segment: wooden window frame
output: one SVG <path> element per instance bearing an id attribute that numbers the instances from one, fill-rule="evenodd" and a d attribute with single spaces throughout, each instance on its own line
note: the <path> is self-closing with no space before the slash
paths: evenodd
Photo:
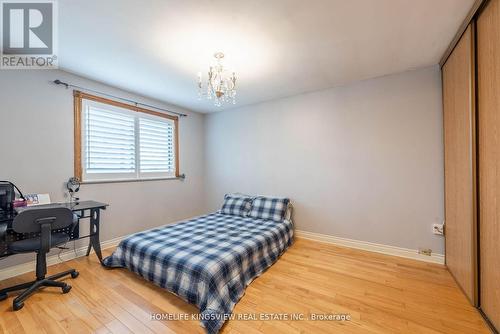
<path id="1" fill-rule="evenodd" d="M 85 180 L 82 180 L 83 171 L 82 160 L 82 122 L 81 117 L 83 100 L 89 100 L 141 113 L 143 113 L 171 120 L 174 122 L 174 131 L 175 167 L 175 174 L 174 178 L 180 178 L 179 167 L 179 141 L 178 116 L 174 116 L 133 105 L 110 99 L 90 94 L 76 90 L 73 91 L 74 101 L 74 177 L 81 181 L 86 182 Z M 166 179 L 173 177 L 158 177 L 160 178 L 144 179 L 135 179 L 119 180 L 119 182 L 129 182 L 153 180 Z M 108 181 L 102 180 L 104 181 L 88 181 L 88 183 L 118 182 L 113 180 Z"/>

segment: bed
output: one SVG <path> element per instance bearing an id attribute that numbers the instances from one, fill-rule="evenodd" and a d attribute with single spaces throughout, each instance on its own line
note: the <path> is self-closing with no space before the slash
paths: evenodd
<path id="1" fill-rule="evenodd" d="M 235 305 L 243 295 L 246 287 L 274 263 L 293 242 L 293 227 L 290 219 L 285 218 L 280 221 L 224 214 L 219 211 L 185 221 L 138 233 L 123 240 L 113 254 L 104 260 L 104 265 L 111 268 L 125 267 L 161 287 L 177 295 L 189 303 L 196 305 L 200 311 L 200 322 L 208 333 L 217 333 L 230 316 Z"/>

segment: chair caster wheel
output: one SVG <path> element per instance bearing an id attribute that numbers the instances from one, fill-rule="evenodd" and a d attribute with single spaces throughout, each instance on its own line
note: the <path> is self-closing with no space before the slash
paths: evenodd
<path id="1" fill-rule="evenodd" d="M 67 294 L 66 293 L 70 292 L 70 291 L 72 287 L 71 285 L 67 285 L 63 287 L 62 290 L 63 294 Z"/>
<path id="2" fill-rule="evenodd" d="M 2 301 L 8 298 L 8 297 L 7 293 L 3 293 L 5 294 L 0 294 L 0 301 Z"/>
<path id="3" fill-rule="evenodd" d="M 76 271 L 71 273 L 71 278 L 74 279 L 78 277 L 79 276 L 79 272 Z"/>
<path id="4" fill-rule="evenodd" d="M 23 308 L 24 306 L 24 302 L 19 302 L 21 303 L 13 303 L 13 310 L 16 311 L 17 311 Z"/>

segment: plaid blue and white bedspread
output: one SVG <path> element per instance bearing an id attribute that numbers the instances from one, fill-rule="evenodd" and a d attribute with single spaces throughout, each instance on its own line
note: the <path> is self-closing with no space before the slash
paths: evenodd
<path id="1" fill-rule="evenodd" d="M 186 221 L 134 234 L 121 242 L 113 254 L 103 260 L 106 267 L 125 267 L 163 288 L 176 294 L 186 301 L 197 306 L 200 310 L 201 323 L 209 333 L 217 333 L 231 314 L 235 305 L 243 295 L 246 286 L 273 264 L 292 243 L 293 235 L 292 223 L 286 220 L 280 222 L 213 213 Z"/>

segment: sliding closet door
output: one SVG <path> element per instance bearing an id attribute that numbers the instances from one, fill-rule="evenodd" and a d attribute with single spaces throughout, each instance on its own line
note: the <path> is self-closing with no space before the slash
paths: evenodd
<path id="1" fill-rule="evenodd" d="M 445 154 L 445 209 L 446 239 L 445 246 L 446 264 L 460 286 L 468 297 L 472 304 L 476 304 L 477 296 L 476 244 L 475 177 L 475 152 L 474 73 L 473 30 L 470 25 L 442 68 Z"/>
<path id="2" fill-rule="evenodd" d="M 500 329 L 500 0 L 491 0 L 480 15 L 477 21 L 477 50 L 478 72 L 478 118 L 479 130 L 479 197 L 480 201 L 479 214 L 480 278 L 480 307 L 497 329 Z"/>

